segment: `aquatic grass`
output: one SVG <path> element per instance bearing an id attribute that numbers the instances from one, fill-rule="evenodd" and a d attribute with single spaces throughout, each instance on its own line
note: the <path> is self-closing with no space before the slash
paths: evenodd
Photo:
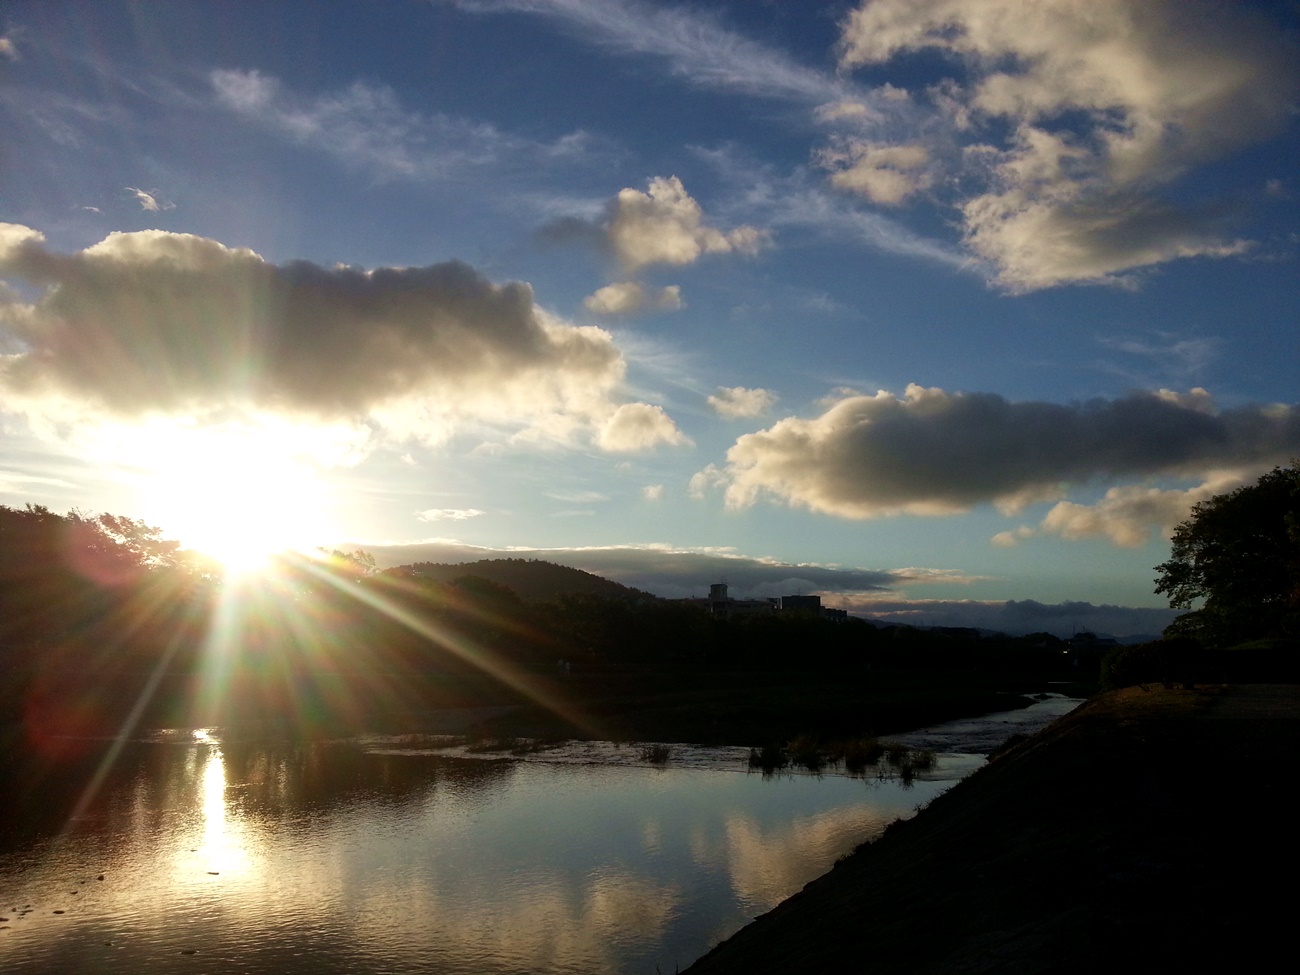
<path id="1" fill-rule="evenodd" d="M 465 752 L 472 754 L 504 752 L 513 752 L 524 744 L 524 740 L 511 736 L 470 739 L 465 744 Z"/>

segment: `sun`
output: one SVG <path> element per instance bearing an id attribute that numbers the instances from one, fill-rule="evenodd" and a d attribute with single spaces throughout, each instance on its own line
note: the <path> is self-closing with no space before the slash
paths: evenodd
<path id="1" fill-rule="evenodd" d="M 148 479 L 144 501 L 150 521 L 183 546 L 218 560 L 229 574 L 247 574 L 264 568 L 276 553 L 314 548 L 332 538 L 325 485 L 320 473 L 306 461 L 292 455 L 270 437 L 244 432 L 237 434 L 196 434 L 171 445 L 152 460 L 154 472 Z"/>

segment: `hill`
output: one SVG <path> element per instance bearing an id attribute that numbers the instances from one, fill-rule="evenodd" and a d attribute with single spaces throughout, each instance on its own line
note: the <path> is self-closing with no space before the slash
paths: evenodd
<path id="1" fill-rule="evenodd" d="M 526 601 L 550 601 L 564 595 L 587 595 L 614 599 L 657 600 L 652 594 L 631 588 L 582 570 L 538 559 L 487 559 L 466 563 L 416 563 L 399 568 L 443 584 L 464 576 L 476 576 L 509 588 Z"/>

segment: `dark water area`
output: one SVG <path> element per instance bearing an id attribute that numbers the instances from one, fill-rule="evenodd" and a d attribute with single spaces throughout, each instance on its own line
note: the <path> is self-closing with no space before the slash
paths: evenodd
<path id="1" fill-rule="evenodd" d="M 892 778 L 792 774 L 766 778 L 746 770 L 744 750 L 676 747 L 667 768 L 644 762 L 636 745 L 577 741 L 521 759 L 473 756 L 439 736 L 367 736 L 308 742 L 244 738 L 215 729 L 172 729 L 120 743 L 64 741 L 61 754 L 28 752 L 7 765 L 8 797 L 0 814 L 0 967 L 5 973 L 85 972 L 299 972 L 596 973 L 674 971 L 829 868 L 834 860 L 924 804 L 983 761 L 954 750 L 909 787 Z"/>

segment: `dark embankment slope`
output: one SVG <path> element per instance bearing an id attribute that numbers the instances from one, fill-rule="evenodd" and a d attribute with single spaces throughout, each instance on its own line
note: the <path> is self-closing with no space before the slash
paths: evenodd
<path id="1" fill-rule="evenodd" d="M 1255 685 L 1190 691 L 1133 688 L 1101 697 L 999 758 L 818 880 L 723 943 L 688 969 L 690 975 L 841 972 L 902 973 L 1155 971 L 1260 971 L 1292 953 L 1297 842 L 1291 782 L 1300 735 L 1300 687 Z"/>

